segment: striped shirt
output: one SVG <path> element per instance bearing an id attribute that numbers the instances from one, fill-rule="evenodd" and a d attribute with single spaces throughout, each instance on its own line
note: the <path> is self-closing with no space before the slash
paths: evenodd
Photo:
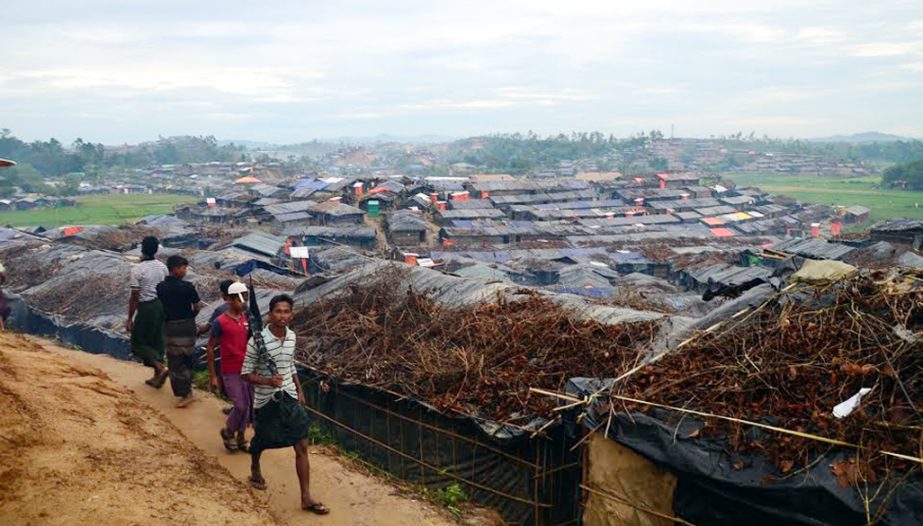
<path id="1" fill-rule="evenodd" d="M 298 397 L 293 377 L 296 372 L 294 362 L 295 340 L 295 333 L 286 327 L 285 341 L 280 341 L 271 331 L 268 325 L 261 331 L 266 345 L 267 354 L 274 360 L 279 374 L 283 378 L 282 389 L 294 398 Z M 254 343 L 254 339 L 250 337 L 240 375 L 254 374 L 268 378 L 271 376 L 267 365 L 265 355 L 260 355 Z M 255 394 L 254 403 L 254 408 L 260 408 L 270 401 L 277 388 L 263 385 L 254 385 Z"/>
<path id="2" fill-rule="evenodd" d="M 130 287 L 133 289 L 139 289 L 140 294 L 139 301 L 144 302 L 151 301 L 157 298 L 156 286 L 165 279 L 168 274 L 167 267 L 161 262 L 155 259 L 143 261 L 132 268 L 130 276 Z"/>

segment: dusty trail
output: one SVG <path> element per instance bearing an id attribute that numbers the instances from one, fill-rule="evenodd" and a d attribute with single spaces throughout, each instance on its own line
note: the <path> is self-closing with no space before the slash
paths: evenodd
<path id="1" fill-rule="evenodd" d="M 171 523 L 204 524 L 322 524 L 332 526 L 446 526 L 458 524 L 436 507 L 378 479 L 355 470 L 319 448 L 311 451 L 312 495 L 332 509 L 331 515 L 320 517 L 299 510 L 298 487 L 291 450 L 273 450 L 263 454 L 263 471 L 270 488 L 265 493 L 247 489 L 245 482 L 249 471 L 249 455 L 225 452 L 217 433 L 224 421 L 221 400 L 201 392 L 199 401 L 184 409 L 177 409 L 168 383 L 161 391 L 143 385 L 149 371 L 139 364 L 64 348 L 39 338 L 0 334 L 0 403 L 15 410 L 0 412 L 0 442 L 8 442 L 0 451 L 4 473 L 0 474 L 0 524 L 148 524 Z M 40 444 L 30 449 L 44 454 L 24 457 L 20 448 L 38 436 Z M 226 509 L 217 495 L 233 495 L 234 508 Z M 168 475 L 156 468 L 164 463 L 171 468 Z M 111 446 L 111 442 L 130 442 L 131 446 Z M 36 381 L 50 386 L 34 389 Z"/>
<path id="2" fill-rule="evenodd" d="M 191 524 L 279 524 L 265 505 L 252 498 L 248 490 L 213 459 L 194 446 L 162 416 L 132 395 L 130 391 L 108 379 L 101 371 L 49 353 L 23 337 L 0 333 L 0 470 L 0 524 Z"/>

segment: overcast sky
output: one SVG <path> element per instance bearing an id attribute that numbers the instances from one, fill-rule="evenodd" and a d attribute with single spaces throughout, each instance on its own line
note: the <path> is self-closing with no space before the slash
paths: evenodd
<path id="1" fill-rule="evenodd" d="M 923 137 L 923 0 L 757 0 L 597 2 L 551 0 L 249 1 L 0 0 L 0 124 L 24 139 L 56 137 L 68 142 L 77 137 L 111 144 L 149 140 L 161 135 L 211 134 L 221 138 L 294 143 L 319 137 L 434 134 L 458 137 L 492 132 L 597 130 L 622 135 L 657 128 L 668 134 L 672 124 L 677 136 L 705 136 L 754 131 L 759 135 L 809 137 L 874 130 Z"/>

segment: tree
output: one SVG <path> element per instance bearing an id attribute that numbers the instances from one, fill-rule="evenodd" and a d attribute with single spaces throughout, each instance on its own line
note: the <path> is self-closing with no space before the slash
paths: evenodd
<path id="1" fill-rule="evenodd" d="M 658 171 L 666 171 L 669 165 L 667 159 L 660 157 L 655 157 L 649 161 L 649 164 L 652 169 Z"/>
<path id="2" fill-rule="evenodd" d="M 923 189 L 923 158 L 915 161 L 907 163 L 895 165 L 886 169 L 883 175 L 883 182 L 893 186 L 899 185 L 911 189 L 918 190 Z"/>

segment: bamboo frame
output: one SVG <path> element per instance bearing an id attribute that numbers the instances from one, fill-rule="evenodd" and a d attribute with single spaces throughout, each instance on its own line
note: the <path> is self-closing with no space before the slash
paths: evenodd
<path id="1" fill-rule="evenodd" d="M 534 464 L 477 440 L 472 439 L 446 429 L 440 428 L 400 414 L 381 406 L 358 398 L 344 391 L 337 389 L 336 392 L 339 396 L 343 396 L 353 401 L 381 411 L 389 415 L 413 424 L 418 424 L 427 429 L 450 436 L 467 443 L 473 446 L 485 449 L 529 468 L 534 467 Z"/>
<path id="2" fill-rule="evenodd" d="M 421 468 L 427 468 L 433 471 L 478 489 L 506 499 L 540 508 L 553 508 L 552 504 L 534 501 L 508 494 L 500 491 L 469 480 L 454 474 L 444 471 L 439 468 L 396 449 L 376 439 L 350 427 L 309 406 L 304 406 L 306 410 L 353 434 L 379 446 L 410 461 L 420 464 Z"/>
<path id="3" fill-rule="evenodd" d="M 550 511 L 558 509 L 555 503 L 562 499 L 573 498 L 572 492 L 556 483 L 562 477 L 568 477 L 567 470 L 582 470 L 583 460 L 580 456 L 576 462 L 570 462 L 566 452 L 568 445 L 562 443 L 563 453 L 553 453 L 549 448 L 554 444 L 546 439 L 531 440 L 532 460 L 528 461 L 492 446 L 480 440 L 480 436 L 468 437 L 426 421 L 425 407 L 419 406 L 413 414 L 404 415 L 384 405 L 380 405 L 343 390 L 343 386 L 334 383 L 331 387 L 331 393 L 385 415 L 388 437 L 392 431 L 397 432 L 392 424 L 392 416 L 396 422 L 400 435 L 400 446 L 390 444 L 391 438 L 374 437 L 370 427 L 368 434 L 358 429 L 359 415 L 353 415 L 353 423 L 343 422 L 321 411 L 320 407 L 304 406 L 308 412 L 364 441 L 374 457 L 374 448 L 381 448 L 388 452 L 387 465 L 390 471 L 392 455 L 410 462 L 410 466 L 401 461 L 396 472 L 406 479 L 408 473 L 417 473 L 411 466 L 415 464 L 420 467 L 420 483 L 444 477 L 505 500 L 531 506 L 530 523 L 536 526 L 552 526 Z M 432 432 L 438 442 L 442 436 L 450 439 L 453 465 L 457 465 L 457 441 L 465 443 L 472 447 L 475 463 L 479 456 L 489 452 L 527 469 L 529 495 L 521 496 L 508 493 L 472 478 L 451 472 L 451 468 L 444 467 L 431 463 L 427 457 L 423 437 L 426 431 Z M 569 510 L 564 517 L 565 521 L 554 526 L 579 523 L 582 509 L 579 482 L 572 487 L 577 499 L 573 504 L 573 516 Z M 420 434 L 419 444 L 410 446 L 411 451 L 407 451 L 404 429 L 408 424 Z M 323 376 L 311 378 L 301 375 L 302 384 L 318 384 Z M 405 399 L 377 388 L 370 389 L 395 397 L 394 401 Z M 556 461 L 563 464 L 550 469 L 547 463 Z M 369 416 L 370 424 L 377 419 L 373 416 Z M 542 494 L 551 502 L 542 502 Z M 558 494 L 554 493 L 554 488 L 559 486 Z M 357 450 L 364 452 L 366 448 L 362 447 Z"/>
<path id="4" fill-rule="evenodd" d="M 619 400 L 707 418 L 713 418 L 743 424 L 776 432 L 813 440 L 833 445 L 862 450 L 867 448 L 860 445 L 828 438 L 808 433 L 791 430 L 784 428 L 737 418 L 662 404 L 633 398 L 610 393 L 610 398 Z M 549 396 L 573 403 L 580 402 L 585 404 L 583 400 L 564 394 L 537 388 L 530 388 L 530 391 Z M 899 453 L 887 451 L 878 451 L 883 455 L 923 464 L 923 457 L 919 458 Z"/>

